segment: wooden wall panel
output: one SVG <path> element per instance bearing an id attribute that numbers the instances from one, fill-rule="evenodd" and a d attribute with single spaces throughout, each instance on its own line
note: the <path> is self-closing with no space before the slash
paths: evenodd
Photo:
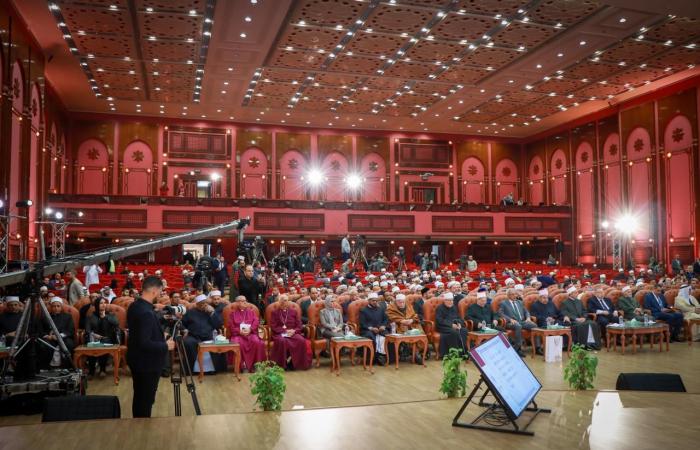
<path id="1" fill-rule="evenodd" d="M 348 232 L 413 232 L 415 229 L 415 221 L 413 216 L 405 215 L 396 215 L 388 216 L 384 215 L 348 214 Z"/>
<path id="2" fill-rule="evenodd" d="M 463 232 L 486 233 L 491 233 L 494 229 L 493 218 L 486 216 L 432 216 L 432 228 L 433 232 Z"/>
<path id="3" fill-rule="evenodd" d="M 164 210 L 162 214 L 163 229 L 196 229 L 228 222 L 238 219 L 238 212 L 206 211 L 186 211 Z"/>
<path id="4" fill-rule="evenodd" d="M 67 209 L 67 217 L 77 217 L 79 211 L 82 211 L 83 215 L 79 220 L 82 225 L 71 225 L 74 227 L 93 227 L 116 228 L 133 228 L 142 230 L 147 228 L 147 213 L 145 209 L 111 209 Z"/>
<path id="5" fill-rule="evenodd" d="M 279 230 L 322 231 L 325 229 L 325 218 L 324 214 L 302 214 L 280 213 L 256 212 L 253 219 L 253 225 L 256 230 L 270 230 L 274 231 Z"/>

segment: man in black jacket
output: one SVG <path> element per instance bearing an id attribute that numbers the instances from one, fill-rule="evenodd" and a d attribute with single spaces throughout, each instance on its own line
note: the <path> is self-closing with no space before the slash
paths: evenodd
<path id="1" fill-rule="evenodd" d="M 261 317 L 264 317 L 264 306 L 261 301 L 261 297 L 265 292 L 264 277 L 261 276 L 255 277 L 252 264 L 245 267 L 244 275 L 238 278 L 238 294 L 246 297 L 247 302 L 256 306 L 260 311 Z"/>
<path id="2" fill-rule="evenodd" d="M 150 417 L 161 373 L 164 367 L 165 357 L 168 351 L 174 349 L 174 343 L 171 338 L 166 341 L 153 307 L 153 301 L 161 296 L 162 282 L 158 277 L 150 276 L 144 279 L 142 287 L 142 294 L 127 310 L 127 320 L 129 332 L 127 362 L 132 373 L 133 387 L 133 394 L 132 413 L 133 417 Z"/>

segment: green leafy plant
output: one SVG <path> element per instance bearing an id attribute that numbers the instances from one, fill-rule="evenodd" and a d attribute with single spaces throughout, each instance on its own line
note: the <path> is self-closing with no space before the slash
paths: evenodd
<path id="1" fill-rule="evenodd" d="M 286 385 L 284 379 L 284 370 L 273 362 L 269 361 L 255 363 L 255 373 L 250 376 L 251 384 L 251 393 L 256 396 L 256 404 L 260 406 L 265 411 L 280 411 L 286 389 Z"/>
<path id="2" fill-rule="evenodd" d="M 575 344 L 572 349 L 571 356 L 564 370 L 564 378 L 572 389 L 581 390 L 594 389 L 593 382 L 596 376 L 596 371 L 598 363 L 598 358 L 589 352 L 581 345 Z"/>
<path id="3" fill-rule="evenodd" d="M 456 348 L 451 348 L 448 353 L 443 358 L 442 364 L 443 372 L 443 379 L 439 391 L 444 394 L 449 398 L 453 398 L 459 396 L 464 396 L 466 392 L 467 372 L 460 369 L 463 358 L 462 352 Z"/>

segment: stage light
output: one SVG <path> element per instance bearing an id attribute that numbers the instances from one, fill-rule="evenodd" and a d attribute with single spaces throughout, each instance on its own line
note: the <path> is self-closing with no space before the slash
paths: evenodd
<path id="1" fill-rule="evenodd" d="M 46 215 L 50 215 L 53 214 L 53 210 L 49 207 L 45 208 L 45 211 L 44 211 Z"/>
<path id="2" fill-rule="evenodd" d="M 78 217 L 83 217 L 84 215 L 85 214 L 81 211 L 80 211 L 77 213 Z"/>
<path id="3" fill-rule="evenodd" d="M 609 222 L 606 220 L 605 220 L 601 222 L 601 226 L 603 229 L 607 229 L 609 226 Z"/>
<path id="4" fill-rule="evenodd" d="M 322 173 L 317 169 L 311 169 L 307 174 L 307 178 L 309 183 L 313 186 L 317 186 L 321 184 L 322 183 L 324 178 Z"/>
<path id="5" fill-rule="evenodd" d="M 347 187 L 352 190 L 357 189 L 361 186 L 363 180 L 362 179 L 359 175 L 355 174 L 350 174 L 345 180 Z"/>
<path id="6" fill-rule="evenodd" d="M 210 176 L 211 180 L 214 181 L 218 181 L 221 177 L 221 175 L 217 173 L 212 173 Z"/>
<path id="7" fill-rule="evenodd" d="M 618 219 L 615 224 L 615 229 L 622 233 L 631 234 L 636 230 L 637 226 L 636 221 L 633 216 L 629 214 L 625 214 Z"/>
<path id="8" fill-rule="evenodd" d="M 59 220 L 63 219 L 63 214 L 60 212 L 56 212 L 55 214 L 55 218 Z"/>

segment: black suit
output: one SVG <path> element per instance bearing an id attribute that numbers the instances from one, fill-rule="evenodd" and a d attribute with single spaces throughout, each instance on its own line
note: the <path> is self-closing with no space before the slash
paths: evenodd
<path id="1" fill-rule="evenodd" d="M 165 359 L 168 350 L 162 330 L 152 304 L 139 297 L 129 308 L 127 312 L 127 320 L 129 332 L 127 362 L 132 373 L 134 396 L 132 407 L 133 417 L 150 417 L 152 406 L 154 402 L 160 375 L 164 367 Z"/>
<path id="2" fill-rule="evenodd" d="M 615 310 L 611 301 L 605 297 L 599 298 L 595 296 L 591 296 L 588 300 L 587 307 L 589 313 L 590 313 L 597 314 L 596 320 L 601 330 L 601 334 L 603 332 L 609 323 L 617 322 L 617 318 L 612 315 Z M 608 315 L 596 313 L 599 311 L 608 311 Z"/>

